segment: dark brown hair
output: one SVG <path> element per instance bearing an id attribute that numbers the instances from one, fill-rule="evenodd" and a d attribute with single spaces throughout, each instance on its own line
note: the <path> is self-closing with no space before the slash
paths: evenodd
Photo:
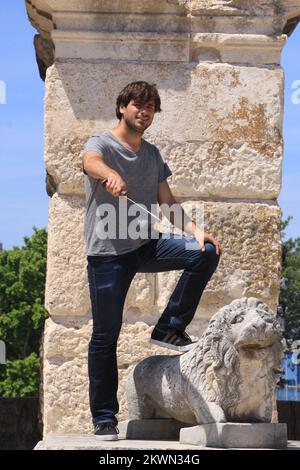
<path id="1" fill-rule="evenodd" d="M 141 104 L 145 104 L 151 100 L 153 100 L 155 104 L 155 112 L 161 112 L 161 102 L 158 91 L 155 84 L 150 84 L 144 81 L 138 81 L 127 84 L 119 94 L 117 98 L 116 105 L 116 115 L 119 120 L 123 117 L 119 110 L 120 105 L 124 105 L 126 108 L 129 103 L 132 100 L 140 102 Z"/>

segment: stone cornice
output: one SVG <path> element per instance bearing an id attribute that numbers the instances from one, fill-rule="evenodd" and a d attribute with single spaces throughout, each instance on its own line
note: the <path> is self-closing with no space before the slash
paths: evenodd
<path id="1" fill-rule="evenodd" d="M 258 16 L 273 16 L 271 17 L 281 16 L 286 17 L 286 19 L 299 15 L 300 11 L 300 5 L 299 0 L 254 0 L 250 1 L 246 0 L 166 0 L 171 4 L 184 7 L 189 13 L 194 14 L 221 16 Z"/>
<path id="2" fill-rule="evenodd" d="M 115 32 L 111 33 L 107 32 L 85 31 L 53 31 L 52 36 L 56 49 L 56 57 L 65 59 L 70 58 L 98 59 L 103 60 L 107 59 L 120 61 L 123 60 L 154 61 L 189 62 L 189 37 L 188 33 L 159 33 Z"/>
<path id="3" fill-rule="evenodd" d="M 271 37 L 265 35 L 229 34 L 201 33 L 191 34 L 191 46 L 190 61 L 199 62 L 207 59 L 202 55 L 202 51 L 213 50 L 218 51 L 219 59 L 217 57 L 214 61 L 235 64 L 257 64 L 261 63 L 268 64 L 280 64 L 280 59 L 281 51 L 286 41 L 287 36 L 285 35 Z M 208 60 L 213 61 L 212 57 Z"/>
<path id="4" fill-rule="evenodd" d="M 297 23 L 297 15 L 300 15 L 300 0 L 265 0 L 249 2 L 242 0 L 154 0 L 145 1 L 137 0 L 87 0 L 83 2 L 79 0 L 25 0 L 29 18 L 34 27 L 38 30 L 43 38 L 54 43 L 56 59 L 83 59 L 182 62 L 205 61 L 254 64 L 279 64 L 281 51 L 286 39 L 285 31 L 289 35 Z"/>

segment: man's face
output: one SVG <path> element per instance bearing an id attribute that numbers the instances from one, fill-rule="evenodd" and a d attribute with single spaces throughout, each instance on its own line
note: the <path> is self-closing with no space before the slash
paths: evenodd
<path id="1" fill-rule="evenodd" d="M 123 114 L 123 118 L 126 124 L 130 129 L 143 134 L 146 129 L 150 126 L 153 120 L 155 112 L 155 104 L 153 99 L 144 104 L 137 101 L 131 100 L 126 107 L 123 105 L 120 106 L 120 113 Z"/>

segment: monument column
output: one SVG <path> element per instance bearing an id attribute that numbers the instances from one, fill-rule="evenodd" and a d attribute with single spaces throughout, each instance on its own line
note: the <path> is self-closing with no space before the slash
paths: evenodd
<path id="1" fill-rule="evenodd" d="M 189 332 L 200 335 L 213 313 L 236 298 L 254 296 L 265 302 L 275 311 L 278 301 L 281 259 L 280 222 L 282 212 L 277 202 L 281 187 L 282 154 L 283 76 L 280 60 L 282 48 L 299 20 L 300 0 L 277 1 L 211 0 L 84 0 L 25 0 L 29 19 L 38 32 L 35 43 L 40 73 L 46 84 L 45 105 L 45 162 L 47 173 L 47 189 L 50 196 L 46 304 L 49 315 L 45 328 L 44 345 L 43 394 L 44 432 L 88 432 L 92 430 L 88 402 L 87 349 L 91 328 L 91 309 L 88 290 L 83 229 L 85 206 L 81 158 L 83 145 L 89 136 L 116 125 L 115 102 L 118 93 L 130 81 L 143 80 L 156 83 L 162 100 L 162 110 L 144 136 L 157 145 L 174 173 L 169 180 L 174 195 L 186 210 L 204 205 L 205 229 L 221 243 L 223 251 L 219 267 L 205 290 Z M 137 274 L 127 295 L 123 327 L 118 347 L 120 419 L 126 419 L 125 380 L 132 366 L 147 355 L 169 353 L 148 343 L 151 331 L 181 273 Z"/>

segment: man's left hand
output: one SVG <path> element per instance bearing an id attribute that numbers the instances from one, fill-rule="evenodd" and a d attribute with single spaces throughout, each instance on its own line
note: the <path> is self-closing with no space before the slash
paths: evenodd
<path id="1" fill-rule="evenodd" d="M 211 235 L 206 232 L 205 231 L 203 235 L 203 232 L 197 229 L 196 229 L 193 234 L 196 240 L 199 244 L 202 251 L 205 251 L 205 243 L 206 241 L 211 243 L 216 246 L 216 253 L 217 255 L 221 255 L 222 253 L 221 245 L 214 239 L 212 235 Z"/>

